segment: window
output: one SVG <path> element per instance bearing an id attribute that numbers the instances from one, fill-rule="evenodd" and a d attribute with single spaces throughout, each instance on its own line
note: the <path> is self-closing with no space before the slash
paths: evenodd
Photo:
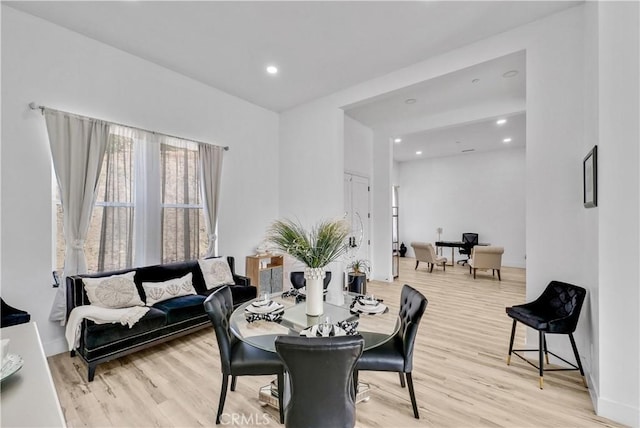
<path id="1" fill-rule="evenodd" d="M 98 182 L 97 196 L 85 244 L 88 272 L 102 272 L 150 264 L 195 259 L 205 253 L 207 246 L 207 236 L 200 190 L 200 177 L 198 147 L 196 143 L 141 132 L 113 125 Z M 55 269 L 63 269 L 65 249 L 62 210 L 56 184 L 54 199 L 56 211 L 56 246 Z"/>
<path id="2" fill-rule="evenodd" d="M 161 144 L 161 209 L 162 249 L 161 258 L 163 263 L 181 260 L 188 260 L 196 258 L 205 252 L 207 247 L 207 237 L 203 215 L 203 206 L 201 201 L 199 160 L 197 143 L 174 143 Z"/>
<path id="3" fill-rule="evenodd" d="M 134 140 L 118 134 L 111 134 L 105 156 L 98 186 L 97 200 L 92 215 L 92 219 L 85 244 L 88 270 L 100 272 L 132 267 L 134 258 L 133 243 L 134 197 Z"/>

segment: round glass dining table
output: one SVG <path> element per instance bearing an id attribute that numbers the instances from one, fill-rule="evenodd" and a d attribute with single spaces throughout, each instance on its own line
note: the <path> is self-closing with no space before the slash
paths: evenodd
<path id="1" fill-rule="evenodd" d="M 372 349 L 388 341 L 398 332 L 400 325 L 397 310 L 390 308 L 380 313 L 358 313 L 354 300 L 362 297 L 361 295 L 340 290 L 336 292 L 329 290 L 325 295 L 322 315 L 318 317 L 313 317 L 306 315 L 305 301 L 294 295 L 290 296 L 286 293 L 275 293 L 268 297 L 283 307 L 282 315 L 277 317 L 273 321 L 268 319 L 254 319 L 262 317 L 252 317 L 248 309 L 257 299 L 245 303 L 235 309 L 230 318 L 230 327 L 234 335 L 239 339 L 253 346 L 271 352 L 275 352 L 275 337 L 283 335 L 300 335 L 302 331 L 318 324 L 325 317 L 329 317 L 331 323 L 337 325 L 342 322 L 352 323 L 356 331 L 352 334 L 360 334 L 364 340 L 364 350 Z"/>

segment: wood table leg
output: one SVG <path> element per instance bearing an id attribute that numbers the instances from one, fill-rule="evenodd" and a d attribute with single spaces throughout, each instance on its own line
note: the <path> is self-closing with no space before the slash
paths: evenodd
<path id="1" fill-rule="evenodd" d="M 455 257 L 454 259 L 455 248 L 453 247 L 451 247 L 452 255 L 451 253 L 451 258 L 446 265 L 453 266 L 455 265 Z M 443 251 L 443 247 L 439 246 L 437 246 L 436 248 L 436 252 L 437 254 L 439 250 L 439 254 L 442 255 Z"/>

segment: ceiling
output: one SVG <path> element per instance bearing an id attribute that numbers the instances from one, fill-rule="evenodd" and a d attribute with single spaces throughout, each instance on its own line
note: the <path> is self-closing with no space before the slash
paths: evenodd
<path id="1" fill-rule="evenodd" d="M 573 1 L 463 1 L 367 2 L 353 1 L 319 2 L 303 1 L 263 2 L 173 1 L 73 2 L 39 1 L 5 2 L 7 5 L 50 21 L 271 110 L 280 111 L 416 63 L 436 55 L 541 18 L 580 3 Z M 264 72 L 268 64 L 277 65 L 280 71 L 276 76 Z"/>
<path id="2" fill-rule="evenodd" d="M 410 134 L 402 137 L 402 142 L 394 145 L 394 160 L 400 162 L 439 157 L 517 148 L 525 147 L 526 141 L 526 114 L 522 112 L 509 116 L 502 115 L 475 122 L 462 124 Z M 507 118 L 507 123 L 498 126 L 496 119 Z M 512 138 L 509 143 L 502 142 L 506 138 Z M 420 155 L 415 153 L 421 151 Z"/>
<path id="3" fill-rule="evenodd" d="M 506 149 L 525 146 L 526 128 L 525 108 L 526 104 L 526 53 L 522 51 L 485 62 L 382 95 L 345 108 L 345 113 L 356 120 L 373 129 L 384 138 L 401 138 L 402 142 L 394 145 L 394 160 L 399 162 L 469 153 L 461 151 L 472 149 L 477 152 Z M 507 123 L 500 126 L 496 125 L 497 118 L 508 118 Z M 501 141 L 509 136 L 513 140 L 507 145 Z M 505 77 L 508 72 L 516 72 L 515 76 Z M 410 99 L 416 102 L 409 104 L 405 102 Z M 416 155 L 416 151 L 421 151 L 421 155 Z"/>

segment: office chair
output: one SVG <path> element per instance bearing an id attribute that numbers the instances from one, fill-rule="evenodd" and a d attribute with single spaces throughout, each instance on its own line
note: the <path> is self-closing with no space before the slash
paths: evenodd
<path id="1" fill-rule="evenodd" d="M 229 319 L 234 309 L 232 295 L 229 286 L 224 286 L 215 290 L 204 302 L 205 311 L 213 325 L 218 345 L 221 364 L 222 378 L 218 410 L 216 417 L 216 424 L 220 424 L 220 418 L 223 412 L 228 386 L 229 375 L 231 375 L 231 390 L 235 392 L 237 376 L 252 375 L 277 375 L 279 396 L 280 422 L 284 423 L 283 400 L 284 372 L 284 365 L 276 353 L 259 349 L 239 340 L 230 330 Z"/>
<path id="2" fill-rule="evenodd" d="M 507 362 L 509 366 L 512 353 L 535 367 L 539 369 L 539 387 L 543 390 L 543 379 L 544 369 L 543 352 L 545 356 L 547 364 L 549 364 L 548 353 L 568 364 L 572 368 L 547 369 L 547 371 L 556 371 L 579 370 L 585 386 L 587 386 L 580 358 L 573 335 L 577 325 L 581 310 L 587 291 L 581 287 L 558 281 L 551 281 L 541 295 L 535 300 L 531 302 L 506 308 L 507 315 L 513 319 Z M 546 341 L 545 334 L 568 334 L 577 364 L 571 363 L 548 350 Z M 539 331 L 539 342 L 538 349 L 513 349 L 517 320 L 529 327 Z M 539 355 L 539 366 L 537 367 L 517 352 L 538 351 Z"/>
<path id="3" fill-rule="evenodd" d="M 277 353 L 285 364 L 289 377 L 291 389 L 291 398 L 285 409 L 285 427 L 303 427 L 307 428 L 338 427 L 350 428 L 355 426 L 356 414 L 355 397 L 356 393 L 353 382 L 353 372 L 357 361 L 362 353 L 364 342 L 362 336 L 352 336 L 312 338 L 295 336 L 278 336 L 275 341 Z"/>
<path id="4" fill-rule="evenodd" d="M 459 254 L 463 254 L 469 256 L 467 259 L 459 260 L 458 259 L 457 263 L 464 265 L 468 262 L 471 252 L 472 248 L 479 242 L 477 233 L 462 233 L 462 241 L 465 246 L 459 249 Z"/>

